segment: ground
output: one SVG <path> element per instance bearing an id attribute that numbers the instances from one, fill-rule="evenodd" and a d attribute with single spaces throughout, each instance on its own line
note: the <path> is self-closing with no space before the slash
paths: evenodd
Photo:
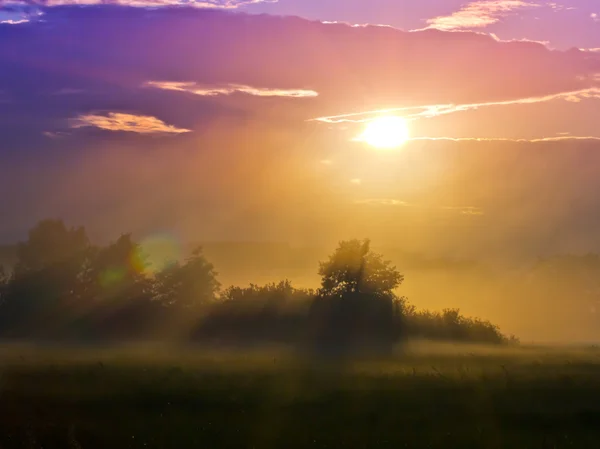
<path id="1" fill-rule="evenodd" d="M 310 448 L 587 448 L 600 447 L 600 351 L 592 349 L 458 347 L 422 344 L 401 348 L 393 358 L 315 362 L 280 348 L 241 351 L 172 347 L 146 344 L 115 348 L 62 348 L 27 345 L 6 345 L 0 348 L 2 367 L 0 383 L 0 448 Z"/>

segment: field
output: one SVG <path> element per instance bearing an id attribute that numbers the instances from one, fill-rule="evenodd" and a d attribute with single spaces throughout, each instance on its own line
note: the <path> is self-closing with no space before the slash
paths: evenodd
<path id="1" fill-rule="evenodd" d="M 118 348 L 44 347 L 29 345 L 5 345 L 0 348 L 0 447 L 7 448 L 336 448 L 600 448 L 600 351 L 593 349 L 543 348 L 493 348 L 420 344 L 401 348 L 393 358 L 316 362 L 281 348 L 246 350 L 179 348 L 150 344 L 123 346 Z"/>

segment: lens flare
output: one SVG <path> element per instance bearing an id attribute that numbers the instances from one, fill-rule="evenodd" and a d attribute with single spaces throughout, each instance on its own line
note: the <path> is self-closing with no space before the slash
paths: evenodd
<path id="1" fill-rule="evenodd" d="M 99 279 L 99 283 L 101 287 L 105 288 L 109 288 L 118 284 L 125 278 L 126 272 L 126 267 L 112 267 L 100 273 Z"/>
<path id="2" fill-rule="evenodd" d="M 132 267 L 137 271 L 152 275 L 158 272 L 181 259 L 182 253 L 180 242 L 177 238 L 169 234 L 157 234 L 148 237 L 142 240 L 135 254 L 132 254 L 131 261 Z"/>

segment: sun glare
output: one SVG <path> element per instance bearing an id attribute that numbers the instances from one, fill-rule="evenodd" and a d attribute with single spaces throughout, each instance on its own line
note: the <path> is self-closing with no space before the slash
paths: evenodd
<path id="1" fill-rule="evenodd" d="M 366 127 L 361 136 L 359 136 L 358 140 L 365 142 L 371 146 L 382 149 L 393 149 L 402 146 L 409 138 L 409 133 L 407 123 L 402 117 L 394 116 L 383 116 L 375 119 L 369 122 Z"/>

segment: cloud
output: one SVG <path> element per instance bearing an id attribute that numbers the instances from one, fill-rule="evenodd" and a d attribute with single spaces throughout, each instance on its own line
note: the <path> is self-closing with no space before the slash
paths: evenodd
<path id="1" fill-rule="evenodd" d="M 370 111 L 345 114 L 340 115 L 316 118 L 311 120 L 327 123 L 362 123 L 370 121 L 383 114 L 389 114 L 393 113 L 398 114 L 408 119 L 430 118 L 438 116 L 479 109 L 484 107 L 518 105 L 542 103 L 559 100 L 563 100 L 574 103 L 580 102 L 584 99 L 600 99 L 600 87 L 594 87 L 576 91 L 564 92 L 538 97 L 531 97 L 512 100 L 482 103 L 460 104 L 450 104 L 430 105 L 411 107 L 392 108 Z"/>
<path id="2" fill-rule="evenodd" d="M 162 134 L 166 133 L 177 134 L 190 132 L 190 129 L 184 129 L 165 124 L 164 122 L 153 116 L 135 115 L 131 114 L 111 112 L 105 115 L 97 115 L 93 114 L 87 115 L 82 115 L 71 121 L 71 128 L 91 127 L 95 127 L 103 130 L 131 132 L 143 134 Z"/>
<path id="3" fill-rule="evenodd" d="M 452 212 L 458 213 L 462 215 L 473 216 L 481 216 L 485 215 L 484 211 L 480 208 L 470 206 L 466 207 L 446 206 L 442 206 L 441 209 Z"/>
<path id="4" fill-rule="evenodd" d="M 598 22 L 600 22 L 600 15 L 596 13 L 592 13 L 590 17 L 591 17 L 593 21 Z"/>
<path id="5" fill-rule="evenodd" d="M 254 96 L 263 97 L 290 97 L 294 98 L 313 97 L 317 97 L 318 93 L 312 90 L 298 89 L 285 89 L 253 87 L 245 85 L 232 84 L 223 86 L 203 86 L 194 82 L 151 81 L 145 83 L 145 86 L 168 90 L 180 91 L 202 96 L 209 96 L 230 95 L 236 93 L 241 93 Z"/>
<path id="6" fill-rule="evenodd" d="M 368 199 L 355 200 L 355 204 L 375 206 L 393 206 L 434 211 L 438 210 L 443 211 L 455 212 L 462 215 L 477 216 L 481 216 L 485 215 L 483 210 L 478 207 L 468 206 L 464 207 L 458 206 L 435 206 L 419 204 L 415 204 L 396 199 L 384 198 L 372 198 Z"/>
<path id="7" fill-rule="evenodd" d="M 68 136 L 68 133 L 64 132 L 56 131 L 44 131 L 42 134 L 46 137 L 53 139 L 57 139 L 62 138 Z"/>
<path id="8" fill-rule="evenodd" d="M 32 20 L 27 26 L 0 26 L 0 65 L 0 85 L 12 102 L 11 107 L 0 105 L 0 136 L 21 146 L 43 132 L 64 130 L 69 119 L 98 111 L 123 112 L 158 117 L 177 128 L 199 130 L 221 120 L 249 123 L 253 121 L 297 123 L 302 127 L 313 117 L 338 117 L 339 112 L 378 111 L 403 106 L 403 112 L 416 118 L 448 114 L 462 110 L 558 95 L 568 92 L 584 92 L 600 83 L 592 77 L 600 71 L 600 57 L 594 52 L 554 51 L 534 42 L 502 42 L 482 33 L 430 30 L 411 32 L 385 27 L 354 27 L 342 24 L 324 24 L 295 17 L 280 17 L 188 8 L 133 8 L 106 6 L 44 8 L 43 21 Z M 269 105 L 248 99 L 270 97 Z M 592 134 L 586 130 L 573 130 L 580 135 Z M 306 97 L 309 101 L 287 101 Z M 106 138 L 95 134 L 86 138 Z"/>
<path id="9" fill-rule="evenodd" d="M 600 136 L 555 136 L 551 137 L 547 137 L 527 140 L 530 142 L 549 142 L 572 141 L 600 141 Z M 522 139 L 518 141 L 523 141 Z"/>
<path id="10" fill-rule="evenodd" d="M 264 3 L 275 3 L 279 0 L 0 0 L 0 7 L 13 5 L 24 6 L 28 5 L 48 8 L 69 5 L 76 5 L 80 6 L 85 5 L 114 5 L 134 7 L 150 7 L 154 8 L 159 7 L 182 6 L 193 8 L 212 9 L 234 9 L 255 4 Z"/>
<path id="11" fill-rule="evenodd" d="M 542 5 L 522 0 L 483 0 L 469 3 L 458 11 L 448 16 L 439 16 L 427 21 L 429 28 L 433 28 L 441 30 L 457 30 L 479 28 L 484 28 L 499 21 L 505 16 L 523 8 L 534 8 Z"/>
<path id="12" fill-rule="evenodd" d="M 566 11 L 570 11 L 578 9 L 576 7 L 563 5 L 555 2 L 550 2 L 547 6 L 551 8 L 554 12 Z"/>
<path id="13" fill-rule="evenodd" d="M 29 22 L 29 19 L 10 19 L 1 21 L 0 20 L 0 24 L 15 25 L 17 25 L 27 23 Z"/>
<path id="14" fill-rule="evenodd" d="M 478 208 L 472 207 L 467 207 L 465 208 L 447 208 L 450 209 L 448 210 L 459 211 L 459 213 L 463 215 L 476 216 L 481 216 L 485 215 L 484 211 Z"/>
<path id="15" fill-rule="evenodd" d="M 247 89 L 264 86 L 293 91 L 305 85 L 323 97 L 395 97 L 420 96 L 454 97 L 453 102 L 460 96 L 513 96 L 524 91 L 549 90 L 574 90 L 579 88 L 577 78 L 593 68 L 600 72 L 600 61 L 589 61 L 589 54 L 551 52 L 542 45 L 529 42 L 500 42 L 488 36 L 475 33 L 450 33 L 433 30 L 406 32 L 392 28 L 370 27 L 356 28 L 342 24 L 326 25 L 297 18 L 236 14 L 178 8 L 143 11 L 130 8 L 93 7 L 89 8 L 58 8 L 47 11 L 43 18 L 46 24 L 53 23 L 53 28 L 38 22 L 18 36 L 0 36 L 13 47 L 12 59 L 48 71 L 50 64 L 43 59 L 44 53 L 55 58 L 54 73 L 98 78 L 106 83 L 142 85 L 148 81 L 181 80 L 194 84 L 171 84 L 171 88 L 212 90 L 214 85 L 228 92 L 237 85 Z M 82 53 L 93 52 L 92 58 L 84 61 L 65 41 L 76 38 Z M 37 45 L 41 54 L 18 54 Z M 108 32 L 123 21 L 128 23 L 113 33 Z M 476 84 L 464 82 L 473 77 L 479 80 Z"/>
<path id="16" fill-rule="evenodd" d="M 495 137 L 483 138 L 468 137 L 466 138 L 440 137 L 417 137 L 409 139 L 412 141 L 437 141 L 460 142 L 495 142 L 518 143 L 558 142 L 579 141 L 588 141 L 592 142 L 596 141 L 600 141 L 600 136 L 582 136 L 561 135 L 556 136 L 528 139 L 519 139 Z"/>
<path id="17" fill-rule="evenodd" d="M 516 39 L 502 39 L 494 33 L 484 33 L 488 35 L 498 42 L 511 43 L 519 42 L 524 43 L 529 43 L 538 44 L 547 48 L 551 49 L 551 41 L 547 40 L 537 40 L 524 38 Z"/>
<path id="18" fill-rule="evenodd" d="M 379 206 L 410 206 L 407 202 L 395 199 L 383 198 L 378 198 L 374 199 L 364 199 L 355 201 L 356 204 L 372 205 Z"/>

